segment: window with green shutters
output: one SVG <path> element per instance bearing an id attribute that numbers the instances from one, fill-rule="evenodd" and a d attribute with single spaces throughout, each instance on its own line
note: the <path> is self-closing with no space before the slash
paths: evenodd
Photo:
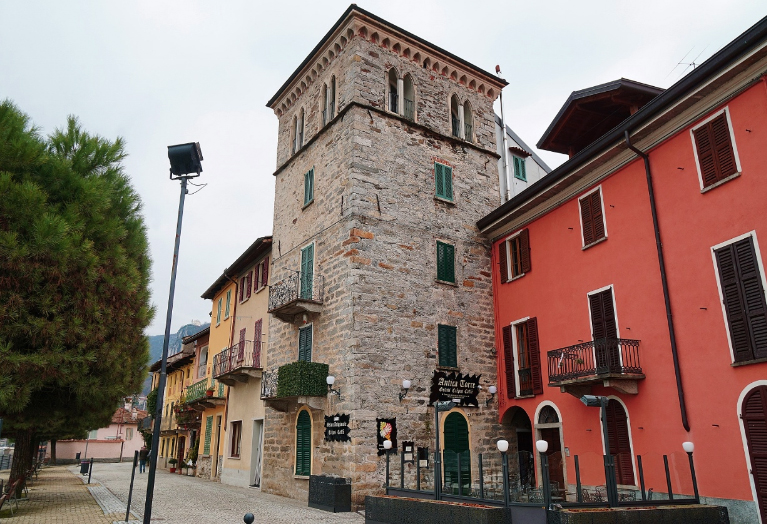
<path id="1" fill-rule="evenodd" d="M 526 182 L 525 160 L 523 158 L 513 155 L 512 154 L 513 159 L 513 163 L 514 173 L 515 178 L 519 179 Z"/>
<path id="2" fill-rule="evenodd" d="M 435 176 L 436 196 L 453 202 L 452 167 L 435 162 Z"/>
<path id="3" fill-rule="evenodd" d="M 222 306 L 222 298 L 219 298 L 217 305 L 217 312 L 216 323 L 219 324 L 221 320 Z"/>
<path id="4" fill-rule="evenodd" d="M 457 327 L 444 325 L 438 324 L 438 344 L 439 366 L 444 367 L 457 367 Z"/>
<path id="5" fill-rule="evenodd" d="M 313 280 L 314 258 L 314 244 L 310 244 L 301 250 L 300 288 L 300 298 L 311 300 L 313 296 Z"/>
<path id="6" fill-rule="evenodd" d="M 230 314 L 231 291 L 232 290 L 228 290 L 226 296 L 225 312 L 224 319 L 225 319 L 229 318 Z"/>
<path id="7" fill-rule="evenodd" d="M 304 207 L 313 201 L 314 175 L 314 167 L 305 174 L 305 186 Z"/>
<path id="8" fill-rule="evenodd" d="M 445 282 L 455 283 L 455 265 L 454 261 L 455 255 L 455 249 L 453 245 L 437 241 L 437 280 Z"/>
<path id="9" fill-rule="evenodd" d="M 311 418 L 306 410 L 300 412 L 297 418 L 296 429 L 296 464 L 295 475 L 308 476 L 311 474 Z"/>
<path id="10" fill-rule="evenodd" d="M 212 428 L 213 420 L 213 416 L 207 416 L 206 419 L 205 433 L 203 455 L 210 455 L 211 439 Z"/>
<path id="11" fill-rule="evenodd" d="M 298 360 L 301 361 L 311 362 L 312 354 L 312 342 L 313 336 L 311 324 L 307 326 L 299 328 L 299 349 Z"/>

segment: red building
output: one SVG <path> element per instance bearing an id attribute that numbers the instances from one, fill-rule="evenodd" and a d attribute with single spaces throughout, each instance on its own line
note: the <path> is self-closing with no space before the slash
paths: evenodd
<path id="1" fill-rule="evenodd" d="M 516 431 L 516 451 L 533 453 L 533 440 L 548 440 L 552 479 L 571 492 L 575 483 L 575 455 L 579 458 L 581 481 L 586 486 L 604 485 L 603 440 L 599 409 L 585 406 L 579 397 L 590 394 L 608 397 L 607 432 L 622 493 L 639 492 L 641 458 L 646 490 L 652 487 L 656 497 L 667 498 L 669 482 L 675 494 L 692 493 L 691 474 L 682 442 L 693 442 L 698 486 L 704 501 L 728 506 L 731 522 L 767 522 L 767 317 L 763 244 L 767 237 L 767 17 L 666 91 L 623 79 L 573 93 L 539 143 L 542 148 L 569 153 L 570 160 L 478 222 L 483 233 L 493 239 L 494 284 L 500 419 Z M 663 455 L 667 455 L 669 474 L 664 471 Z"/>

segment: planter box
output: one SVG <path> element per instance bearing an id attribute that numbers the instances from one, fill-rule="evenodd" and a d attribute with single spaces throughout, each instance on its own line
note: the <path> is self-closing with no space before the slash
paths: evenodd
<path id="1" fill-rule="evenodd" d="M 506 511 L 503 507 L 496 507 L 477 504 L 444 502 L 420 499 L 383 496 L 367 496 L 365 500 L 365 524 L 502 524 L 507 522 Z"/>
<path id="2" fill-rule="evenodd" d="M 698 505 L 679 505 L 677 506 L 662 506 L 611 508 L 570 508 L 557 511 L 549 511 L 548 524 L 649 524 L 672 523 L 699 524 L 729 524 L 727 508 L 718 506 Z"/>
<path id="3" fill-rule="evenodd" d="M 308 506 L 317 509 L 334 512 L 351 512 L 351 487 L 350 480 L 342 477 L 334 477 L 322 475 L 310 475 L 309 486 Z"/>

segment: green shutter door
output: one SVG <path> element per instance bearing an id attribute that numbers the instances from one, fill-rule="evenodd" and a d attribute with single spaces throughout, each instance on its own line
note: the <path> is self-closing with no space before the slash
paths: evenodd
<path id="1" fill-rule="evenodd" d="M 207 416 L 206 419 L 204 446 L 203 453 L 208 456 L 210 453 L 211 437 L 213 420 L 213 416 Z"/>
<path id="2" fill-rule="evenodd" d="M 307 411 L 301 411 L 298 416 L 297 420 L 296 429 L 296 475 L 307 476 L 311 474 L 311 420 Z"/>
<path id="3" fill-rule="evenodd" d="M 299 356 L 298 360 L 301 361 L 311 362 L 312 350 L 312 326 L 308 326 L 299 329 Z"/>
<path id="4" fill-rule="evenodd" d="M 437 241 L 437 279 L 446 282 L 455 283 L 454 253 L 455 249 L 452 245 Z"/>
<path id="5" fill-rule="evenodd" d="M 468 495 L 471 484 L 470 463 L 471 459 L 469 448 L 468 425 L 466 419 L 458 413 L 449 413 L 445 420 L 444 427 L 444 480 L 446 489 L 456 494 L 458 493 L 458 458 L 460 454 L 461 469 L 460 482 L 463 494 Z"/>
<path id="6" fill-rule="evenodd" d="M 314 243 L 301 249 L 300 292 L 300 298 L 304 299 L 311 300 L 313 295 L 313 278 L 314 256 Z"/>
<path id="7" fill-rule="evenodd" d="M 456 337 L 457 328 L 454 326 L 438 325 L 438 343 L 439 365 L 445 367 L 457 367 L 457 342 Z"/>

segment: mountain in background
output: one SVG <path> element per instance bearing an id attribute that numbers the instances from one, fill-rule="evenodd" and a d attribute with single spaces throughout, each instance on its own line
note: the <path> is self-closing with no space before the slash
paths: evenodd
<path id="1" fill-rule="evenodd" d="M 175 334 L 171 334 L 169 339 L 168 354 L 170 356 L 180 351 L 182 347 L 182 339 L 186 337 L 194 334 L 204 329 L 210 325 L 209 323 L 201 324 L 194 323 L 182 326 Z M 164 339 L 164 335 L 148 336 L 150 347 L 150 356 L 147 364 L 148 366 L 161 359 Z M 151 390 L 151 376 L 148 376 L 144 383 L 142 394 L 147 395 Z"/>

